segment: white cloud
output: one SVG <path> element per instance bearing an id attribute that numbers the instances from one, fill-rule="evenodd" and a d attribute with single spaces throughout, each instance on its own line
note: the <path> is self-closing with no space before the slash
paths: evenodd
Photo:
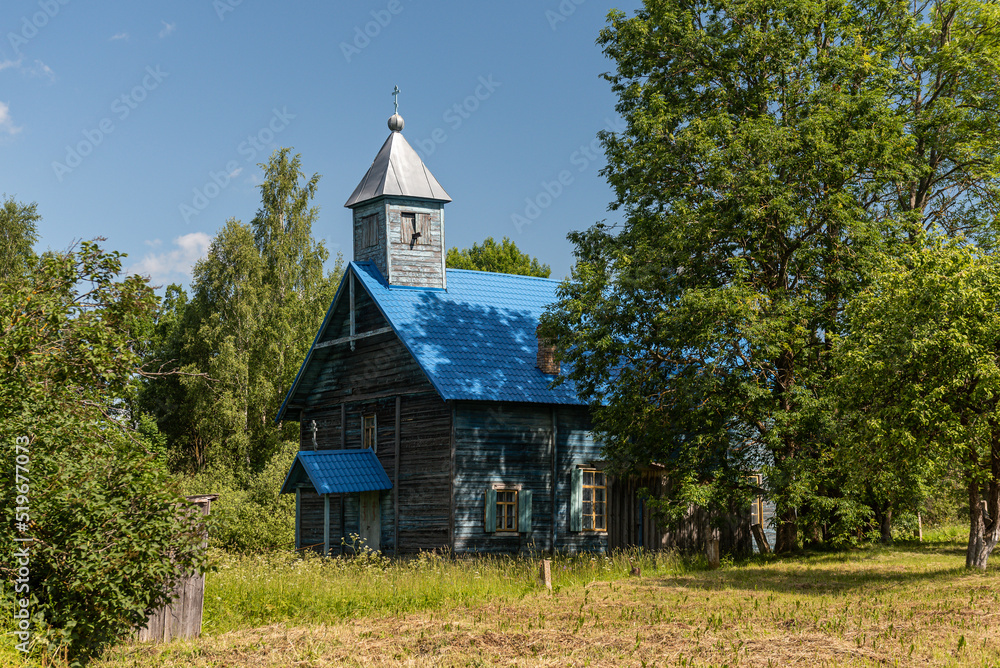
<path id="1" fill-rule="evenodd" d="M 0 134 L 14 135 L 21 131 L 22 128 L 14 125 L 13 120 L 10 115 L 8 104 L 0 102 Z"/>
<path id="2" fill-rule="evenodd" d="M 126 32 L 122 32 L 116 34 L 109 38 L 109 41 L 124 40 L 128 40 L 130 35 Z"/>
<path id="3" fill-rule="evenodd" d="M 148 254 L 137 264 L 129 268 L 128 273 L 148 276 L 154 285 L 164 285 L 171 282 L 185 281 L 190 280 L 193 266 L 197 261 L 206 255 L 211 242 L 211 237 L 203 232 L 193 232 L 173 239 L 173 244 L 176 248 L 165 252 Z M 160 244 L 159 239 L 145 242 L 154 247 Z"/>
<path id="4" fill-rule="evenodd" d="M 146 246 L 154 247 L 154 248 L 159 246 L 163 243 L 162 242 L 159 238 L 151 240 L 147 240 L 144 242 Z"/>
<path id="5" fill-rule="evenodd" d="M 0 71 L 7 69 L 13 69 L 24 75 L 40 77 L 46 77 L 51 81 L 55 79 L 55 75 L 53 71 L 50 67 L 40 60 L 35 60 L 32 65 L 25 65 L 23 55 L 16 60 L 0 60 Z"/>
<path id="6" fill-rule="evenodd" d="M 34 65 L 28 68 L 24 68 L 24 72 L 32 76 L 46 77 L 51 81 L 55 81 L 55 75 L 52 69 L 40 60 L 35 60 Z"/>
<path id="7" fill-rule="evenodd" d="M 228 176 L 232 179 L 237 177 L 242 173 L 243 169 L 242 167 L 237 167 L 237 168 L 228 174 Z"/>
<path id="8" fill-rule="evenodd" d="M 20 69 L 23 60 L 23 56 L 16 60 L 0 60 L 0 71 L 5 69 L 10 68 Z"/>
<path id="9" fill-rule="evenodd" d="M 163 27 L 159 33 L 159 38 L 164 38 L 171 34 L 175 31 L 176 27 L 176 23 L 169 23 L 161 20 Z"/>

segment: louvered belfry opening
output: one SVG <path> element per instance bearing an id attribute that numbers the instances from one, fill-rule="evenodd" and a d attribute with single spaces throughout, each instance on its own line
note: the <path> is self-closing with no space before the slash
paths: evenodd
<path id="1" fill-rule="evenodd" d="M 536 366 L 545 374 L 558 374 L 560 371 L 560 364 L 555 358 L 555 345 L 542 337 L 539 333 L 538 328 L 536 328 L 536 336 L 538 341 Z"/>

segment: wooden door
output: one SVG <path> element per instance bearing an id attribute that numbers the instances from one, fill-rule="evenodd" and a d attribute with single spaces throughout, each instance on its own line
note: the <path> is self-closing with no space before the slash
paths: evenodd
<path id="1" fill-rule="evenodd" d="M 381 531 L 380 512 L 380 491 L 375 491 L 360 493 L 360 535 L 366 546 L 376 551 L 380 550 L 380 535 Z"/>

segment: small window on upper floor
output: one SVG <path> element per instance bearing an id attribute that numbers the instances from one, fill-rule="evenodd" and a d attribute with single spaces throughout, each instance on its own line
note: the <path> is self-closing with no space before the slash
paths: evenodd
<path id="1" fill-rule="evenodd" d="M 411 246 L 429 244 L 431 243 L 430 224 L 430 215 L 423 213 L 402 212 L 401 215 L 401 234 L 400 241 Z"/>
<path id="2" fill-rule="evenodd" d="M 367 415 L 363 417 L 363 448 L 368 449 L 377 450 L 377 421 L 375 415 Z"/>
<path id="3" fill-rule="evenodd" d="M 377 245 L 378 241 L 377 224 L 378 218 L 378 214 L 374 214 L 365 216 L 360 219 L 361 235 L 361 248 L 369 248 Z"/>

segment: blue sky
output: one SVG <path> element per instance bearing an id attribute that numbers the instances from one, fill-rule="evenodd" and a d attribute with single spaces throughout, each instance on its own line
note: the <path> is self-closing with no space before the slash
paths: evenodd
<path id="1" fill-rule="evenodd" d="M 613 67 L 594 42 L 612 6 L 631 14 L 641 3 L 594 0 L 548 0 L 500 3 L 405 0 L 276 3 L 259 0 L 112 1 L 54 0 L 4 0 L 0 14 L 0 192 L 37 205 L 41 216 L 39 249 L 65 249 L 75 240 L 106 236 L 106 247 L 127 253 L 126 266 L 163 284 L 190 280 L 190 268 L 228 217 L 249 222 L 259 206 L 260 164 L 279 146 L 294 146 L 306 172 L 322 174 L 316 201 L 321 213 L 313 235 L 351 260 L 350 215 L 343 205 L 387 137 L 393 86 L 400 86 L 399 111 L 407 123 L 403 133 L 454 200 L 446 208 L 446 245 L 466 247 L 487 237 L 509 236 L 520 248 L 552 266 L 554 279 L 567 276 L 573 259 L 567 232 L 620 216 L 606 209 L 614 194 L 598 173 L 605 161 L 594 136 L 600 129 L 621 129 L 609 84 L 598 76 Z"/>

